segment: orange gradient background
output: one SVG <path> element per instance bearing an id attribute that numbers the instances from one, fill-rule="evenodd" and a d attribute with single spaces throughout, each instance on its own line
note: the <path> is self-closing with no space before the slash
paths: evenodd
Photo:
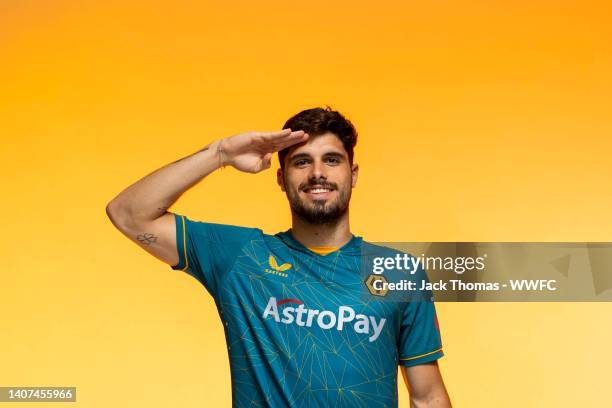
<path id="1" fill-rule="evenodd" d="M 42 407 L 222 407 L 231 405 L 230 377 L 223 333 L 212 299 L 196 280 L 167 266 L 122 236 L 107 219 L 104 206 L 121 190 L 157 168 L 196 151 L 215 139 L 248 130 L 276 130 L 298 110 L 328 104 L 346 114 L 360 132 L 355 158 L 362 168 L 351 206 L 352 231 L 370 241 L 611 241 L 612 67 L 610 2 L 572 1 L 295 2 L 147 1 L 7 1 L 0 2 L 0 116 L 3 232 L 0 236 L 3 263 L 0 293 L 0 386 L 76 386 L 78 403 L 36 403 Z M 439 303 L 438 311 L 446 356 L 439 361 L 454 407 L 598 407 L 608 400 L 612 305 L 605 303 Z M 180 198 L 171 210 L 199 220 L 260 227 L 270 234 L 289 227 L 288 204 L 275 182 L 274 169 L 252 176 L 227 168 L 211 175 Z M 408 406 L 408 397 L 400 379 L 400 406 Z"/>

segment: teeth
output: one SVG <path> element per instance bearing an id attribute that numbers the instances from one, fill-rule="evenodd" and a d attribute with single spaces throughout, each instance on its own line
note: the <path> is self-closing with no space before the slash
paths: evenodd
<path id="1" fill-rule="evenodd" d="M 331 190 L 322 188 L 317 188 L 315 189 L 310 189 L 309 192 L 312 193 L 319 193 L 328 192 Z"/>

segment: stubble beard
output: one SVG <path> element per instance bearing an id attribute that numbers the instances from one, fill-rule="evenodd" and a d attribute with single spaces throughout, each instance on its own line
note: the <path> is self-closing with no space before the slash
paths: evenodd
<path id="1" fill-rule="evenodd" d="M 338 196 L 332 203 L 327 200 L 314 200 L 310 202 L 300 197 L 299 189 L 290 188 L 286 190 L 292 212 L 305 222 L 315 225 L 334 224 L 338 222 L 346 213 L 348 209 L 351 196 L 351 187 L 340 189 L 334 184 L 335 191 L 338 192 Z"/>

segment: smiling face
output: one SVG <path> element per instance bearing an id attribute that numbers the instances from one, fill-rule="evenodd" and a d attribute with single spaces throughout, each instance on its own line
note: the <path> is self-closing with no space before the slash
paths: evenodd
<path id="1" fill-rule="evenodd" d="M 335 134 L 329 132 L 315 136 L 310 135 L 308 140 L 291 148 L 285 159 L 284 170 L 278 169 L 277 180 L 282 190 L 286 192 L 292 212 L 306 222 L 313 224 L 328 224 L 333 223 L 343 216 L 347 211 L 351 195 L 352 188 L 356 185 L 358 170 L 357 164 L 350 164 L 348 155 L 341 141 Z"/>

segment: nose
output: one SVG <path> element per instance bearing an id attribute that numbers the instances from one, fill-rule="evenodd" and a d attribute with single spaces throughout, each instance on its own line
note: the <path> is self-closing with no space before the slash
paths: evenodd
<path id="1" fill-rule="evenodd" d="M 313 180 L 311 179 L 317 180 L 321 179 L 326 180 L 327 177 L 326 172 L 325 166 L 323 162 L 319 160 L 314 160 L 313 165 L 310 167 L 311 171 L 309 176 L 311 180 Z"/>

